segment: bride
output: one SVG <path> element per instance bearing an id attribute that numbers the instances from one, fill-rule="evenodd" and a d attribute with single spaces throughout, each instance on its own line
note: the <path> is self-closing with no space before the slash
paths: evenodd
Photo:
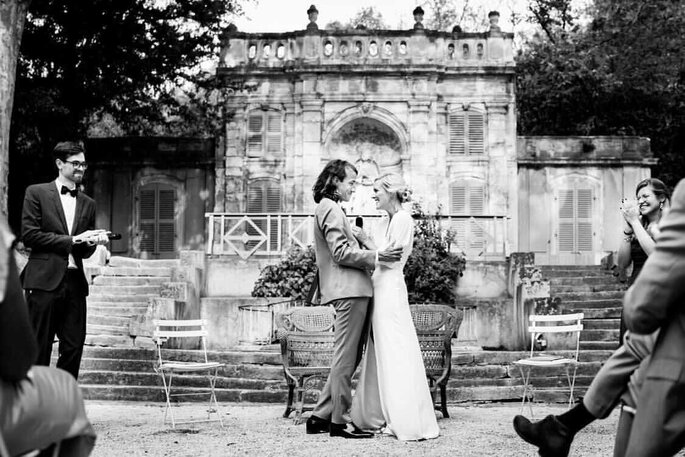
<path id="1" fill-rule="evenodd" d="M 409 307 L 407 291 L 403 273 L 403 268 L 412 249 L 413 233 L 413 221 L 411 215 L 401 207 L 403 203 L 409 200 L 410 192 L 402 177 L 396 174 L 385 174 L 374 181 L 374 199 L 378 208 L 387 212 L 389 217 L 387 224 L 381 224 L 375 242 L 359 229 L 354 232 L 360 242 L 370 249 L 384 248 L 391 245 L 403 247 L 403 253 L 400 261 L 392 264 L 379 263 L 373 275 L 374 304 L 371 319 L 371 328 L 362 365 L 361 375 L 351 410 L 353 422 L 363 429 L 378 430 L 385 427 L 384 432 L 391 433 L 401 440 L 418 440 L 438 437 L 439 431 L 419 346 Z"/>

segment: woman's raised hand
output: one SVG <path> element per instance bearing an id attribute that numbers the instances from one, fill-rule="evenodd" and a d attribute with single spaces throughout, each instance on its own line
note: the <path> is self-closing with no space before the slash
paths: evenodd
<path id="1" fill-rule="evenodd" d="M 639 223 L 639 215 L 640 217 L 639 208 L 636 199 L 628 199 L 624 198 L 621 202 L 620 209 L 625 221 L 632 227 L 635 223 Z"/>

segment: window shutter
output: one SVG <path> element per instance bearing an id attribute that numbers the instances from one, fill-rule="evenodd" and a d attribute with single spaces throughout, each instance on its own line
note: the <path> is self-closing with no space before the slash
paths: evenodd
<path id="1" fill-rule="evenodd" d="M 472 112 L 468 114 L 468 154 L 482 154 L 484 151 L 484 114 Z"/>
<path id="2" fill-rule="evenodd" d="M 248 189 L 247 213 L 259 213 L 263 212 L 263 191 L 262 186 L 251 183 Z"/>
<path id="3" fill-rule="evenodd" d="M 466 213 L 467 209 L 467 200 L 466 196 L 467 192 L 467 188 L 465 184 L 452 184 L 450 187 L 450 212 L 453 214 L 462 214 Z"/>
<path id="4" fill-rule="evenodd" d="M 484 209 L 485 191 L 483 183 L 472 183 L 469 187 L 469 209 L 471 214 L 478 215 L 484 214 Z"/>
<path id="5" fill-rule="evenodd" d="M 266 200 L 266 211 L 270 213 L 277 213 L 281 211 L 281 194 L 280 187 L 272 184 L 271 186 L 267 187 Z"/>
<path id="6" fill-rule="evenodd" d="M 558 246 L 560 252 L 572 252 L 575 250 L 574 241 L 575 236 L 574 223 L 574 194 L 573 190 L 567 189 L 559 190 L 558 197 L 558 215 L 559 219 L 558 238 Z"/>
<path id="7" fill-rule="evenodd" d="M 267 133 L 266 131 L 267 152 L 272 153 L 281 153 L 282 133 L 282 123 L 281 114 L 276 112 L 270 112 L 267 117 Z"/>
<path id="8" fill-rule="evenodd" d="M 141 232 L 140 243 L 140 251 L 153 252 L 156 244 L 155 230 L 156 220 L 156 192 L 155 188 L 150 190 L 140 190 L 139 207 L 139 218 L 140 216 L 139 227 Z"/>
<path id="9" fill-rule="evenodd" d="M 448 118 L 449 130 L 449 154 L 465 154 L 466 150 L 466 136 L 465 115 L 462 113 L 451 113 Z"/>
<path id="10" fill-rule="evenodd" d="M 263 137 L 264 117 L 262 111 L 257 114 L 249 115 L 248 121 L 247 156 L 261 156 L 263 152 Z"/>
<path id="11" fill-rule="evenodd" d="M 577 189 L 577 249 L 580 251 L 593 251 L 593 230 L 592 225 L 593 203 L 593 193 L 592 189 Z"/>
<path id="12" fill-rule="evenodd" d="M 159 212 L 158 235 L 158 252 L 173 252 L 175 248 L 175 192 L 172 188 L 168 190 L 159 190 Z"/>

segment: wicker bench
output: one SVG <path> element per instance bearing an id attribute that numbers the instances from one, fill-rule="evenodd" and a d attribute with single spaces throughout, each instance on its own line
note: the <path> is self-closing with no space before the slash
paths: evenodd
<path id="1" fill-rule="evenodd" d="M 463 312 L 446 305 L 409 305 L 416 330 L 433 401 L 436 410 L 440 411 L 444 418 L 448 418 L 446 390 L 451 371 L 451 338 L 457 333 L 463 318 Z M 440 402 L 437 401 L 437 391 L 439 387 L 440 393 Z"/>
<path id="2" fill-rule="evenodd" d="M 318 383 L 326 380 L 330 372 L 334 348 L 334 338 L 333 327 L 335 316 L 335 311 L 333 307 L 325 306 L 313 306 L 309 307 L 294 307 L 276 315 L 277 334 L 280 341 L 283 367 L 288 387 L 288 396 L 286 408 L 283 417 L 289 417 L 292 411 L 296 411 L 295 424 L 299 424 L 302 419 L 302 413 L 313 409 L 312 405 L 305 405 L 305 398 L 310 391 L 314 391 Z"/>

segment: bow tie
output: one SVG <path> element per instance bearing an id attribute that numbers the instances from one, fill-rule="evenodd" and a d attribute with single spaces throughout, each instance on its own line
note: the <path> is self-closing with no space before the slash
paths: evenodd
<path id="1" fill-rule="evenodd" d="M 75 198 L 77 196 L 79 189 L 78 191 L 78 187 L 76 187 L 72 190 L 65 186 L 62 186 L 60 191 L 62 195 L 69 193 L 71 196 Z"/>

